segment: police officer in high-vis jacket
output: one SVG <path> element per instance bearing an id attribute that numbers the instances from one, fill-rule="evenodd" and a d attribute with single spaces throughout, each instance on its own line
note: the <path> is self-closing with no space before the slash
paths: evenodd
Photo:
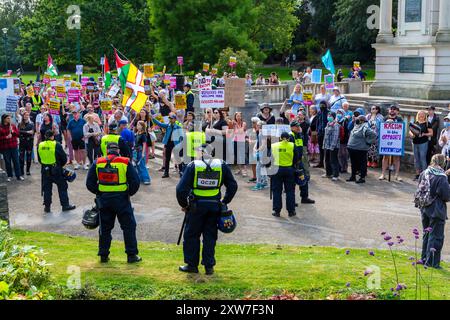
<path id="1" fill-rule="evenodd" d="M 306 169 L 309 167 L 306 150 L 306 146 L 304 146 L 303 134 L 302 132 L 301 125 L 298 121 L 293 121 L 290 125 L 291 129 L 290 136 L 290 142 L 294 143 L 294 152 L 297 153 L 297 158 L 298 162 L 293 164 L 296 169 L 300 169 L 300 167 L 303 167 L 307 176 L 309 174 L 309 170 Z M 300 195 L 302 204 L 313 204 L 316 202 L 309 198 L 309 176 L 304 186 L 300 186 Z"/>
<path id="2" fill-rule="evenodd" d="M 96 201 L 97 207 L 100 211 L 99 218 L 100 223 L 99 236 L 99 249 L 98 254 L 101 258 L 100 262 L 105 263 L 109 261 L 110 247 L 112 238 L 111 232 L 114 227 L 115 219 L 117 218 L 123 231 L 126 253 L 128 257 L 128 263 L 134 263 L 142 260 L 138 255 L 138 251 L 136 235 L 136 223 L 130 199 L 139 190 L 140 182 L 139 177 L 129 158 L 119 156 L 119 146 L 115 143 L 109 143 L 107 149 L 108 156 L 96 159 L 87 174 L 86 186 L 88 190 L 97 196 Z"/>
<path id="3" fill-rule="evenodd" d="M 280 213 L 282 209 L 282 196 L 283 186 L 286 193 L 286 206 L 289 216 L 292 217 L 296 215 L 295 208 L 295 176 L 294 178 L 295 171 L 294 166 L 298 161 L 298 156 L 294 149 L 295 148 L 294 143 L 290 142 L 290 134 L 284 131 L 281 135 L 281 139 L 279 143 L 274 143 L 271 145 L 272 155 L 272 163 L 271 168 L 277 171 L 271 178 L 273 197 L 273 211 L 272 215 L 276 217 L 280 217 Z"/>
<path id="4" fill-rule="evenodd" d="M 41 168 L 42 180 L 42 189 L 44 200 L 44 211 L 48 214 L 51 210 L 53 182 L 57 185 L 61 205 L 63 211 L 69 211 L 77 208 L 69 203 L 68 192 L 68 185 L 63 174 L 63 168 L 67 162 L 67 156 L 60 143 L 56 142 L 53 131 L 49 130 L 45 132 L 45 140 L 38 145 L 38 159 L 42 166 Z"/>
<path id="5" fill-rule="evenodd" d="M 177 186 L 176 191 L 177 200 L 182 209 L 186 214 L 186 222 L 184 230 L 184 238 L 183 247 L 185 266 L 178 267 L 180 271 L 190 273 L 198 273 L 198 268 L 200 256 L 200 237 L 203 237 L 202 265 L 204 265 L 206 274 L 211 276 L 214 272 L 215 260 L 215 247 L 218 235 L 218 218 L 224 205 L 230 204 L 237 191 L 238 186 L 228 165 L 222 160 L 218 159 L 214 159 L 206 153 L 206 145 L 202 145 L 199 149 L 199 160 L 192 161 L 186 168 L 182 177 Z M 227 188 L 224 197 L 222 198 L 220 189 L 223 184 Z"/>
<path id="6" fill-rule="evenodd" d="M 100 147 L 102 156 L 106 156 L 107 151 L 107 147 L 109 143 L 114 143 L 119 146 L 120 152 L 120 156 L 130 158 L 131 156 L 131 151 L 124 140 L 122 139 L 120 135 L 118 135 L 118 127 L 116 123 L 113 123 L 108 126 L 109 131 L 107 135 L 104 135 L 101 139 Z"/>

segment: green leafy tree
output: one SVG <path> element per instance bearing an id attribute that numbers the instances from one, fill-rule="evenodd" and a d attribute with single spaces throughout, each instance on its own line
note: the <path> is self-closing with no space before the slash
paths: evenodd
<path id="1" fill-rule="evenodd" d="M 232 48 L 226 48 L 220 52 L 219 59 L 216 65 L 220 76 L 224 72 L 228 72 L 235 71 L 239 77 L 244 77 L 246 73 L 252 73 L 256 67 L 256 63 L 252 59 L 245 50 L 234 51 Z M 235 69 L 229 66 L 229 58 L 232 56 L 236 57 L 237 61 Z"/>
<path id="2" fill-rule="evenodd" d="M 328 48 L 332 48 L 335 42 L 335 36 L 336 38 L 335 30 L 333 26 L 333 16 L 336 10 L 336 4 L 337 0 L 315 0 L 310 2 L 311 4 L 312 20 L 311 31 L 311 35 L 317 39 L 321 42 L 323 47 Z"/>

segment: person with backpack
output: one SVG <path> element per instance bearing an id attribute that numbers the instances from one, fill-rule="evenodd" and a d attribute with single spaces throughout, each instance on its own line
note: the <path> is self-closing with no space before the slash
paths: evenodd
<path id="1" fill-rule="evenodd" d="M 421 259 L 424 265 L 438 269 L 441 269 L 440 263 L 442 250 L 444 242 L 444 237 L 445 223 L 448 218 L 446 204 L 450 199 L 450 185 L 447 180 L 447 176 L 450 175 L 450 170 L 444 171 L 445 162 L 446 160 L 445 156 L 441 154 L 437 154 L 432 157 L 429 167 L 420 174 L 419 179 L 418 187 L 415 193 L 414 198 L 415 206 L 420 209 L 422 220 L 422 225 L 424 230 L 423 235 L 423 242 Z"/>
<path id="2" fill-rule="evenodd" d="M 355 182 L 359 184 L 365 183 L 365 178 L 367 175 L 367 157 L 368 151 L 370 147 L 374 142 L 377 138 L 376 133 L 371 129 L 366 120 L 366 116 L 360 115 L 355 119 L 354 126 L 353 130 L 351 131 L 347 147 L 350 155 L 351 165 L 351 176 L 346 182 Z M 356 176 L 359 171 L 360 179 L 356 180 Z"/>

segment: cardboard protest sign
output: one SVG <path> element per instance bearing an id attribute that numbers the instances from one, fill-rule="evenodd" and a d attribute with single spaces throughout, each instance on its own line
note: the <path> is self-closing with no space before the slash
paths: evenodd
<path id="1" fill-rule="evenodd" d="M 200 108 L 204 108 L 223 109 L 225 105 L 225 93 L 224 89 L 220 89 L 216 90 L 203 90 L 199 92 L 199 94 Z"/>
<path id="2" fill-rule="evenodd" d="M 165 74 L 163 79 L 163 83 L 167 85 L 170 85 L 170 79 L 171 75 L 169 74 Z"/>
<path id="3" fill-rule="evenodd" d="M 60 107 L 60 101 L 59 99 L 51 98 L 49 102 L 49 113 L 52 115 L 59 115 Z"/>
<path id="4" fill-rule="evenodd" d="M 67 92 L 68 94 L 68 102 L 70 103 L 74 102 L 78 102 L 80 98 L 81 94 L 81 91 L 77 88 L 69 88 Z"/>
<path id="5" fill-rule="evenodd" d="M 246 86 L 245 79 L 237 78 L 230 78 L 225 80 L 225 107 L 245 107 L 245 92 Z"/>
<path id="6" fill-rule="evenodd" d="M 313 92 L 310 90 L 304 90 L 303 93 L 303 100 L 304 104 L 309 106 L 312 105 L 313 99 Z"/>
<path id="7" fill-rule="evenodd" d="M 184 61 L 182 56 L 178 56 L 177 58 L 177 62 L 179 66 L 183 65 L 183 63 Z"/>
<path id="8" fill-rule="evenodd" d="M 404 147 L 405 139 L 406 125 L 402 122 L 398 123 L 394 122 L 385 122 L 380 125 L 379 136 L 379 154 L 387 156 L 403 156 L 405 151 Z"/>
<path id="9" fill-rule="evenodd" d="M 175 108 L 179 110 L 183 110 L 187 108 L 187 103 L 186 94 L 184 93 L 177 93 L 175 96 Z"/>
<path id="10" fill-rule="evenodd" d="M 64 99 L 66 96 L 66 90 L 65 86 L 59 85 L 57 85 L 56 88 L 57 96 L 60 98 Z"/>
<path id="11" fill-rule="evenodd" d="M 152 63 L 148 64 L 144 64 L 144 77 L 147 78 L 152 78 L 154 75 L 154 64 Z"/>
<path id="12" fill-rule="evenodd" d="M 29 97 L 33 97 L 34 95 L 34 90 L 32 86 L 28 86 L 26 89 L 27 95 Z"/>
<path id="13" fill-rule="evenodd" d="M 19 97 L 17 96 L 7 96 L 6 98 L 5 111 L 7 112 L 14 113 L 16 112 L 18 107 L 18 103 Z"/>
<path id="14" fill-rule="evenodd" d="M 150 94 L 151 96 L 151 80 L 149 79 L 144 79 L 144 88 L 145 94 L 149 96 Z"/>
<path id="15" fill-rule="evenodd" d="M 102 111 L 103 114 L 111 114 L 112 110 L 112 100 L 108 99 L 102 99 L 104 100 L 100 100 L 100 107 Z"/>
<path id="16" fill-rule="evenodd" d="M 217 75 L 218 71 L 218 68 L 212 68 L 211 70 L 211 74 L 216 75 Z"/>
<path id="17" fill-rule="evenodd" d="M 208 72 L 210 67 L 210 64 L 208 63 L 203 63 L 203 70 L 204 72 Z"/>
<path id="18" fill-rule="evenodd" d="M 316 84 L 320 84 L 322 81 L 322 69 L 312 69 L 311 83 Z"/>
<path id="19" fill-rule="evenodd" d="M 334 80 L 334 75 L 332 74 L 328 74 L 327 76 L 326 74 L 324 78 L 325 82 L 325 87 L 327 90 L 331 90 L 333 89 L 335 85 Z"/>
<path id="20" fill-rule="evenodd" d="M 110 98 L 112 98 L 116 97 L 120 90 L 120 86 L 116 84 L 114 84 L 110 89 L 107 94 Z"/>
<path id="21" fill-rule="evenodd" d="M 14 94 L 19 95 L 20 95 L 20 80 L 18 79 L 13 79 L 14 93 Z"/>
<path id="22" fill-rule="evenodd" d="M 237 58 L 235 56 L 231 56 L 230 55 L 229 64 L 231 67 L 235 67 L 237 63 Z"/>
<path id="23" fill-rule="evenodd" d="M 199 77 L 198 80 L 198 89 L 201 90 L 211 90 L 212 88 L 212 80 L 211 76 L 205 76 L 203 77 Z"/>

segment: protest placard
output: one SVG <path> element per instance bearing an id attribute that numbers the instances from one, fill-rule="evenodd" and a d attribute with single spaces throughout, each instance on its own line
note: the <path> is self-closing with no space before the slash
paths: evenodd
<path id="1" fill-rule="evenodd" d="M 275 125 L 263 125 L 262 128 L 262 135 L 267 137 L 270 136 L 276 136 L 277 130 L 277 126 Z"/>
<path id="2" fill-rule="evenodd" d="M 57 96 L 60 98 L 64 99 L 66 96 L 66 90 L 65 86 L 61 85 L 57 85 L 56 88 Z"/>
<path id="3" fill-rule="evenodd" d="M 83 74 L 83 65 L 76 65 L 76 75 L 80 76 L 81 75 Z"/>
<path id="4" fill-rule="evenodd" d="M 184 60 L 182 56 L 178 56 L 177 58 L 177 62 L 179 66 L 183 65 Z"/>
<path id="5" fill-rule="evenodd" d="M 51 98 L 49 102 L 49 113 L 52 115 L 59 115 L 60 107 L 60 101 L 59 99 Z"/>
<path id="6" fill-rule="evenodd" d="M 218 69 L 219 68 L 212 68 L 211 70 L 211 74 L 216 75 L 217 75 Z"/>
<path id="7" fill-rule="evenodd" d="M 112 98 L 116 97 L 120 90 L 120 86 L 118 84 L 114 84 L 110 89 L 107 94 L 110 98 Z"/>
<path id="8" fill-rule="evenodd" d="M 163 83 L 166 85 L 170 85 L 170 79 L 171 75 L 169 74 L 165 74 L 163 79 Z"/>
<path id="9" fill-rule="evenodd" d="M 81 91 L 77 88 L 69 88 L 67 92 L 68 94 L 68 102 L 70 103 L 74 102 L 78 102 L 80 98 L 81 94 Z"/>
<path id="10" fill-rule="evenodd" d="M 43 83 L 45 84 L 49 84 L 50 82 L 50 75 L 48 74 L 44 74 L 43 79 Z"/>
<path id="11" fill-rule="evenodd" d="M 281 137 L 281 135 L 284 131 L 285 132 L 289 133 L 291 130 L 290 125 L 277 125 L 276 137 Z"/>
<path id="12" fill-rule="evenodd" d="M 329 74 L 324 76 L 325 86 L 326 89 L 328 90 L 332 90 L 334 87 L 335 86 L 334 81 L 334 76 L 333 74 Z"/>
<path id="13" fill-rule="evenodd" d="M 72 80 L 71 79 L 71 75 L 67 75 L 67 74 L 63 76 L 64 82 Z"/>
<path id="14" fill-rule="evenodd" d="M 297 70 L 293 70 L 292 73 L 292 77 L 293 79 L 297 79 L 298 75 L 298 71 Z"/>
<path id="15" fill-rule="evenodd" d="M 175 76 L 171 76 L 170 79 L 170 89 L 176 89 L 177 87 L 177 77 Z"/>
<path id="16" fill-rule="evenodd" d="M 322 70 L 320 69 L 312 69 L 312 72 L 311 83 L 316 84 L 320 84 L 322 81 Z"/>
<path id="17" fill-rule="evenodd" d="M 187 108 L 187 104 L 186 95 L 185 93 L 178 93 L 176 94 L 175 95 L 175 108 L 178 110 L 184 110 Z"/>
<path id="18" fill-rule="evenodd" d="M 208 72 L 210 67 L 210 64 L 208 63 L 203 63 L 203 70 L 204 72 Z"/>
<path id="19" fill-rule="evenodd" d="M 89 79 L 88 77 L 82 77 L 81 79 L 81 83 L 82 87 L 86 87 L 87 83 L 88 83 Z"/>
<path id="20" fill-rule="evenodd" d="M 380 125 L 379 136 L 379 154 L 387 156 L 404 156 L 404 149 L 406 127 L 405 123 L 401 122 L 385 122 Z"/>
<path id="21" fill-rule="evenodd" d="M 34 95 L 34 90 L 32 86 L 31 85 L 26 88 L 27 96 L 29 97 L 33 97 Z"/>
<path id="22" fill-rule="evenodd" d="M 224 89 L 219 89 L 215 90 L 203 90 L 199 92 L 199 94 L 200 108 L 204 109 L 205 108 L 212 108 L 223 109 L 225 104 L 225 93 Z"/>
<path id="23" fill-rule="evenodd" d="M 313 94 L 312 90 L 304 90 L 303 93 L 303 100 L 304 104 L 308 106 L 312 105 L 313 99 Z"/>
<path id="24" fill-rule="evenodd" d="M 145 94 L 149 96 L 150 94 L 151 96 L 151 80 L 149 79 L 144 79 L 144 90 Z"/>
<path id="25" fill-rule="evenodd" d="M 245 79 L 237 78 L 228 78 L 225 82 L 225 107 L 245 107 L 245 92 L 246 86 Z"/>
<path id="26" fill-rule="evenodd" d="M 52 88 L 56 88 L 57 84 L 57 79 L 50 79 L 50 85 Z"/>
<path id="27" fill-rule="evenodd" d="M 355 69 L 359 70 L 360 68 L 360 61 L 354 61 L 353 64 L 354 69 Z"/>
<path id="28" fill-rule="evenodd" d="M 100 107 L 102 111 L 103 114 L 111 114 L 112 110 L 112 100 L 108 99 L 104 99 L 100 101 Z"/>
<path id="29" fill-rule="evenodd" d="M 148 63 L 150 64 L 144 64 L 144 76 L 147 78 L 152 78 L 154 75 L 154 64 L 152 63 Z"/>
<path id="30" fill-rule="evenodd" d="M 199 77 L 198 80 L 198 89 L 201 90 L 211 90 L 212 88 L 212 80 L 211 76 L 205 76 L 203 77 Z"/>
<path id="31" fill-rule="evenodd" d="M 5 107 L 5 111 L 8 112 L 15 113 L 17 110 L 19 97 L 17 96 L 7 96 L 6 99 Z"/>
<path id="32" fill-rule="evenodd" d="M 231 67 L 235 67 L 237 63 L 237 58 L 235 56 L 231 56 L 230 55 L 229 64 Z"/>

